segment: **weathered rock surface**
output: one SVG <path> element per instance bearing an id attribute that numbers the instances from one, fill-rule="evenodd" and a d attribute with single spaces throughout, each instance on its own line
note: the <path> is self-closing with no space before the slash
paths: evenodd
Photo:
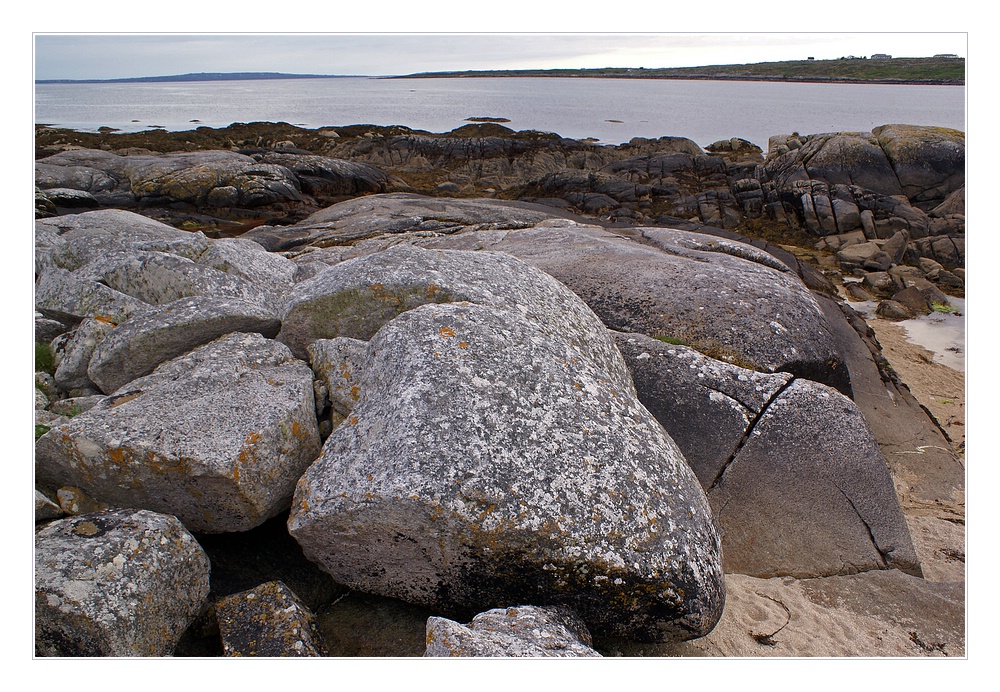
<path id="1" fill-rule="evenodd" d="M 258 335 L 235 332 L 161 365 L 151 374 L 130 382 L 128 387 L 42 436 L 36 445 L 36 482 L 42 487 L 78 486 L 100 501 L 113 505 L 138 507 L 176 515 L 192 531 L 215 532 L 248 530 L 288 507 L 295 482 L 320 451 L 311 371 L 282 345 Z"/>
<path id="2" fill-rule="evenodd" d="M 115 510 L 54 521 L 38 531 L 35 538 L 35 655 L 50 656 L 170 656 L 182 634 L 201 609 L 209 591 L 209 561 L 195 540 L 174 517 L 146 511 Z"/>
<path id="3" fill-rule="evenodd" d="M 495 609 L 476 615 L 467 626 L 444 618 L 432 617 L 427 620 L 427 657 L 597 657 L 601 656 L 591 646 L 591 637 L 584 622 L 571 610 L 559 607 L 522 606 L 518 607 Z"/>
<path id="4" fill-rule="evenodd" d="M 84 319 L 66 344 L 54 375 L 55 382 L 64 391 L 80 389 L 94 388 L 94 384 L 88 375 L 87 369 L 95 349 L 114 330 L 114 325 L 109 321 L 94 319 Z"/>
<path id="5" fill-rule="evenodd" d="M 617 344 L 631 371 L 639 399 L 664 427 L 680 449 L 705 490 L 711 488 L 742 443 L 753 424 L 765 409 L 794 378 L 788 373 L 761 373 L 707 357 L 688 347 L 656 340 L 644 335 L 613 332 Z"/>
<path id="6" fill-rule="evenodd" d="M 279 581 L 265 583 L 251 590 L 228 596 L 216 602 L 216 614 L 225 656 L 285 657 L 323 656 L 323 648 L 314 624 L 314 615 L 286 585 Z"/>
<path id="7" fill-rule="evenodd" d="M 548 333 L 558 325 L 563 331 L 561 337 L 575 342 L 578 350 L 621 383 L 629 376 L 612 342 L 602 332 L 601 323 L 577 297 L 549 276 L 504 253 L 426 249 L 401 244 L 386 250 L 340 263 L 301 283 L 286 303 L 281 317 L 282 325 L 278 338 L 300 357 L 304 357 L 308 345 L 316 340 L 340 337 L 368 340 L 390 319 L 422 304 L 460 302 L 495 305 L 527 319 Z"/>
<path id="8" fill-rule="evenodd" d="M 722 606 L 714 531 L 700 488 L 673 443 L 634 397 L 629 375 L 605 330 L 565 288 L 516 260 L 492 253 L 453 253 L 507 270 L 521 266 L 515 302 L 495 284 L 482 285 L 500 295 L 479 297 L 484 303 L 424 304 L 389 321 L 369 340 L 356 406 L 326 442 L 321 456 L 298 484 L 288 527 L 308 555 L 339 581 L 356 589 L 459 612 L 476 612 L 506 603 L 563 603 L 578 610 L 591 628 L 660 640 L 692 637 L 710 629 Z M 526 291 L 532 283 L 547 291 Z"/>

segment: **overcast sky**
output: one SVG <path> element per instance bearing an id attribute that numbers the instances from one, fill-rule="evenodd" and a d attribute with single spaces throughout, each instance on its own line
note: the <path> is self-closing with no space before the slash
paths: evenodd
<path id="1" fill-rule="evenodd" d="M 785 33 L 716 33 L 642 34 L 562 33 L 494 34 L 472 33 L 426 34 L 126 34 L 34 34 L 35 79 L 100 79 L 208 72 L 241 72 L 254 71 L 322 74 L 391 75 L 454 70 L 628 67 L 677 67 L 806 59 L 833 59 L 849 55 L 865 56 L 883 52 L 899 57 L 920 57 L 952 52 L 966 58 L 967 34 L 961 33 Z"/>

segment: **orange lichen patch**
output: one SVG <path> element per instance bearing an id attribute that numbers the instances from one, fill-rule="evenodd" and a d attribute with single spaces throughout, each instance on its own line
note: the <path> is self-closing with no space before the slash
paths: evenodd
<path id="1" fill-rule="evenodd" d="M 464 349 L 468 348 L 469 344 L 466 342 L 461 342 L 458 344 L 459 348 Z"/>
<path id="2" fill-rule="evenodd" d="M 426 294 L 427 298 L 433 300 L 438 292 L 441 290 L 441 287 L 436 284 L 432 283 L 427 286 L 426 290 Z"/>
<path id="3" fill-rule="evenodd" d="M 302 427 L 298 421 L 293 421 L 292 426 L 292 434 L 297 437 L 302 437 Z"/>
<path id="4" fill-rule="evenodd" d="M 107 450 L 108 459 L 115 464 L 122 465 L 126 463 L 128 458 L 124 449 L 120 447 L 116 448 L 112 448 Z"/>
<path id="5" fill-rule="evenodd" d="M 357 425 L 359 421 L 356 415 L 351 414 L 353 415 L 350 415 L 346 421 L 346 423 L 353 426 L 353 425 Z"/>
<path id="6" fill-rule="evenodd" d="M 95 315 L 91 318 L 97 321 L 108 324 L 116 325 L 115 321 L 109 316 L 103 315 Z"/>
<path id="7" fill-rule="evenodd" d="M 261 437 L 260 433 L 256 432 L 251 432 L 246 437 L 243 445 L 238 453 L 237 464 L 244 466 L 256 462 L 256 452 L 255 448 Z M 238 471 L 234 466 L 234 479 L 238 479 Z"/>
<path id="8" fill-rule="evenodd" d="M 449 338 L 455 336 L 455 332 L 451 329 L 447 327 L 442 327 L 439 331 L 440 335 L 444 338 Z"/>
<path id="9" fill-rule="evenodd" d="M 350 390 L 349 395 L 353 400 L 358 400 L 360 396 L 360 386 L 356 385 L 353 385 Z"/>

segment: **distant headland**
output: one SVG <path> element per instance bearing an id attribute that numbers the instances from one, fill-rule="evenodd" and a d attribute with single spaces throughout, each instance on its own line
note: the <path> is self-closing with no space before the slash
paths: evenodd
<path id="1" fill-rule="evenodd" d="M 337 78 L 357 76 L 353 75 L 307 74 L 296 74 L 273 72 L 241 72 L 237 73 L 203 72 L 177 75 L 135 77 L 129 78 L 101 79 L 43 79 L 35 80 L 35 84 L 128 83 L 185 82 L 210 81 L 233 81 L 256 80 L 298 79 Z"/>

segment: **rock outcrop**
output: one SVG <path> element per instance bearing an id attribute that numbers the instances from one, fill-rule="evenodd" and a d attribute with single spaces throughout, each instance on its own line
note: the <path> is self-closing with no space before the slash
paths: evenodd
<path id="1" fill-rule="evenodd" d="M 737 621 L 750 599 L 746 590 L 856 602 L 856 590 L 876 585 L 906 607 L 937 602 L 919 577 L 929 517 L 961 535 L 964 470 L 940 430 L 885 361 L 864 321 L 837 298 L 840 271 L 853 275 L 848 290 L 906 314 L 938 307 L 964 288 L 964 137 L 932 128 L 886 126 L 871 133 L 776 137 L 767 158 L 740 139 L 717 142 L 705 152 L 688 140 L 665 138 L 609 147 L 478 124 L 444 136 L 385 128 L 329 128 L 306 139 L 252 140 L 254 126 L 229 127 L 234 151 L 164 154 L 137 149 L 67 151 L 39 161 L 36 234 L 35 518 L 38 530 L 38 653 L 68 655 L 310 655 L 356 650 L 328 628 L 338 600 L 353 591 L 355 609 L 379 595 L 417 624 L 416 655 L 426 626 L 428 655 L 594 655 L 643 645 L 681 651 L 692 637 L 717 654 L 735 651 L 707 637 L 723 616 L 725 582 L 738 585 Z M 906 654 L 958 650 L 952 606 L 963 594 L 942 588 L 944 630 L 917 618 Z M 119 208 L 69 213 L 91 205 L 130 207 L 185 228 L 231 219 L 258 226 L 240 238 L 209 238 Z M 751 240 L 728 229 L 782 227 L 813 236 L 815 251 Z M 435 197 L 377 192 L 432 183 Z M 752 641 L 762 647 L 783 646 L 779 626 Z M 444 195 L 520 196 L 521 201 L 449 198 Z M 211 591 L 205 554 L 186 549 L 197 541 L 213 558 Z M 129 578 L 132 557 L 155 569 Z M 139 601 L 170 617 L 145 615 Z"/>

